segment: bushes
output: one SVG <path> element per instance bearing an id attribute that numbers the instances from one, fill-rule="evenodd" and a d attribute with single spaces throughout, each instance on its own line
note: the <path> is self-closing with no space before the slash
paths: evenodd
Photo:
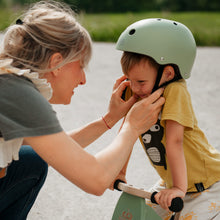
<path id="1" fill-rule="evenodd" d="M 69 4 L 74 8 L 76 8 L 80 11 L 86 11 L 84 12 L 89 13 L 124 12 L 131 12 L 152 11 L 174 11 L 172 12 L 179 11 L 220 11 L 220 0 L 137 0 L 139 1 L 133 0 L 125 0 L 127 1 L 119 0 L 57 0 L 59 1 L 63 1 Z M 6 5 L 11 7 L 16 4 L 22 5 L 27 4 L 38 1 L 40 0 L 0 0 L 0 6 Z"/>
<path id="2" fill-rule="evenodd" d="M 81 11 L 78 16 L 79 20 L 83 25 L 88 30 L 92 37 L 93 41 L 101 41 L 116 42 L 121 32 L 130 24 L 138 20 L 147 18 L 151 18 L 156 17 L 165 18 L 178 21 L 186 25 L 191 30 L 195 37 L 198 46 L 220 46 L 220 12 L 170 12 L 166 11 L 160 12 L 151 12 L 147 11 L 143 12 L 137 12 L 115 13 L 97 13 L 93 14 Z M 15 6 L 7 9 L 0 7 L 0 30 L 3 30 L 17 18 L 22 8 L 15 8 Z M 120 1 L 119 0 L 117 8 L 120 9 Z M 84 2 L 85 0 L 81 0 L 79 2 Z M 86 1 L 90 2 L 92 0 L 87 0 Z M 210 2 L 215 2 L 212 0 L 210 0 Z M 94 2 L 93 6 L 94 8 L 95 4 Z M 99 9 L 101 11 L 101 5 Z M 67 0 L 72 1 L 74 0 Z"/>
<path id="3" fill-rule="evenodd" d="M 219 26 L 220 22 L 220 13 L 196 12 L 185 12 L 171 13 L 149 12 L 144 12 L 142 13 L 134 13 L 100 14 L 81 14 L 79 18 L 80 21 L 83 25 L 90 33 L 94 41 L 103 41 L 116 42 L 120 34 L 127 26 L 136 21 L 147 18 L 154 18 L 159 17 L 178 21 L 186 25 L 192 32 L 196 40 L 198 46 L 220 46 L 220 30 Z"/>
<path id="4" fill-rule="evenodd" d="M 106 1 L 100 0 L 63 0 L 71 5 L 76 6 L 79 10 L 84 11 L 88 13 L 113 12 L 126 12 L 133 11 L 131 12 L 150 11 L 205 11 L 220 11 L 220 1 L 218 0 L 162 0 L 137 0 L 139 1 L 131 0 L 122 1 L 116 0 L 104 0 Z"/>

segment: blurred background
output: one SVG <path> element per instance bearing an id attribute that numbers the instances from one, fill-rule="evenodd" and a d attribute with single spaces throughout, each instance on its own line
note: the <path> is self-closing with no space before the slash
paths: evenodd
<path id="1" fill-rule="evenodd" d="M 130 24 L 138 20 L 148 18 L 164 18 L 178 21 L 188 26 L 194 35 L 198 46 L 220 46 L 220 0 L 140 0 L 128 0 L 124 1 L 112 0 L 62 0 L 70 5 L 75 12 L 80 22 L 90 33 L 94 41 L 111 42 L 116 42 L 121 32 Z M 0 31 L 4 30 L 20 16 L 23 10 L 27 8 L 32 3 L 37 1 L 35 0 L 0 0 Z"/>
<path id="2" fill-rule="evenodd" d="M 81 10 L 91 13 L 114 12 L 130 12 L 151 11 L 183 11 L 220 11 L 220 0 L 193 0 L 195 1 L 189 0 L 137 0 L 139 1 L 133 0 L 120 1 L 116 0 L 104 0 L 106 1 L 100 0 L 65 0 L 63 1 Z M 28 4 L 35 1 L 25 0 L 1 0 L 1 6 L 11 7 L 15 5 L 23 5 Z"/>

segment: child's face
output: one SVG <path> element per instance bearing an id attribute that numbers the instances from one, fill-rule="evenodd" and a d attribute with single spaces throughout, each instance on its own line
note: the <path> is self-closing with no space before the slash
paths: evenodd
<path id="1" fill-rule="evenodd" d="M 133 92 L 134 93 L 141 98 L 143 98 L 148 97 L 151 93 L 153 89 L 156 80 L 157 74 L 157 70 L 149 64 L 149 62 L 143 60 L 138 64 L 134 65 L 130 70 L 127 75 L 128 79 L 131 83 L 131 89 Z"/>

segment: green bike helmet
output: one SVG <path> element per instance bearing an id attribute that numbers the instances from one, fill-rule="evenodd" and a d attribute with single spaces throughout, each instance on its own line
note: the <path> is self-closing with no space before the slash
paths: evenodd
<path id="1" fill-rule="evenodd" d="M 180 75 L 185 79 L 189 78 L 196 54 L 196 44 L 193 36 L 190 30 L 184 25 L 178 22 L 165 19 L 155 18 L 151 19 L 147 19 L 141 20 L 130 25 L 120 36 L 118 40 L 116 45 L 116 49 L 123 51 L 132 52 L 150 56 L 157 62 L 161 65 L 171 64 L 175 64 L 179 67 Z"/>

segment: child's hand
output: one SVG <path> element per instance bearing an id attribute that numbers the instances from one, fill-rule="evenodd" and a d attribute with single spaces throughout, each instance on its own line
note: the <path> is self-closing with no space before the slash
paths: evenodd
<path id="1" fill-rule="evenodd" d="M 164 209 L 169 211 L 169 209 L 168 207 L 172 206 L 171 205 L 172 199 L 173 199 L 177 197 L 183 198 L 185 195 L 185 193 L 181 190 L 178 188 L 174 187 L 170 189 L 166 189 L 159 192 L 155 195 L 155 199 L 158 204 Z"/>

